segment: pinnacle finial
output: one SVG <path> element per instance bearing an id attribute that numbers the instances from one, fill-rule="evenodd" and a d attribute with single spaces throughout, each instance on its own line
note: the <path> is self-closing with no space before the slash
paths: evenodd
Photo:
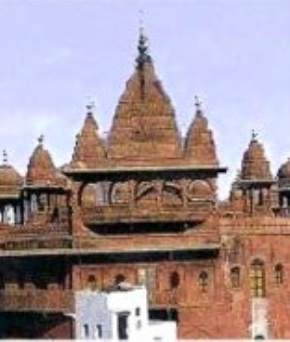
<path id="1" fill-rule="evenodd" d="M 86 106 L 88 113 L 90 112 L 90 114 L 95 107 L 95 103 L 92 99 L 90 102 L 89 100 L 89 104 L 88 102 Z"/>
<path id="2" fill-rule="evenodd" d="M 137 66 L 137 67 L 142 69 L 145 63 L 147 62 L 151 62 L 151 57 L 148 52 L 148 40 L 144 33 L 144 23 L 143 16 L 144 18 L 144 13 L 141 9 L 139 12 L 140 16 L 139 27 L 139 37 L 137 49 L 138 49 L 138 57 L 136 58 Z"/>
<path id="3" fill-rule="evenodd" d="M 87 115 L 92 115 L 93 113 L 93 111 L 95 107 L 95 103 L 92 97 L 91 96 L 87 96 L 87 100 L 88 98 L 86 106 L 87 111 Z"/>
<path id="4" fill-rule="evenodd" d="M 143 9 L 141 9 L 138 11 L 139 15 L 139 31 L 140 35 L 143 34 L 144 28 L 144 13 Z"/>
<path id="5" fill-rule="evenodd" d="M 197 95 L 193 98 L 195 98 L 195 102 L 196 112 L 198 114 L 202 114 L 202 102 L 198 96 Z"/>
<path id="6" fill-rule="evenodd" d="M 3 150 L 2 154 L 3 158 L 3 164 L 6 165 L 8 164 L 8 155 L 6 150 Z"/>
<path id="7" fill-rule="evenodd" d="M 44 141 L 44 136 L 45 135 L 41 134 L 38 139 L 38 142 L 40 146 L 42 146 Z"/>
<path id="8" fill-rule="evenodd" d="M 257 132 L 253 129 L 252 128 L 251 140 L 253 141 L 257 140 L 257 136 L 258 136 Z"/>
<path id="9" fill-rule="evenodd" d="M 201 107 L 202 103 L 199 97 L 197 95 L 193 98 L 195 98 L 195 105 L 197 110 L 201 110 Z"/>

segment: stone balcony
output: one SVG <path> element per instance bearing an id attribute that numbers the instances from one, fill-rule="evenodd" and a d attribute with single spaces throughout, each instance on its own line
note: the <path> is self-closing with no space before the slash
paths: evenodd
<path id="1" fill-rule="evenodd" d="M 53 290 L 31 289 L 22 289 L 24 290 L 17 289 L 11 290 L 0 290 L 0 311 L 9 312 L 36 312 L 53 313 L 57 312 L 68 313 L 72 313 L 74 310 L 74 299 L 73 292 L 69 290 Z"/>
<path id="2" fill-rule="evenodd" d="M 143 207 L 123 205 L 102 206 L 93 208 L 82 208 L 82 215 L 85 225 L 90 226 L 95 226 L 107 224 L 114 224 L 149 223 L 158 222 L 156 223 L 179 222 L 203 222 L 213 210 L 213 204 L 209 201 L 197 201 L 187 206 L 157 206 Z"/>

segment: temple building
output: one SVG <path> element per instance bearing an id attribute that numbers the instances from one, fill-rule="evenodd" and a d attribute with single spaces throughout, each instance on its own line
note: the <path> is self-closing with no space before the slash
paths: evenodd
<path id="1" fill-rule="evenodd" d="M 159 79 L 149 52 L 145 35 L 141 29 L 138 45 L 138 52 L 133 73 L 126 83 L 115 110 L 110 131 L 106 139 L 101 135 L 92 104 L 88 104 L 83 125 L 76 139 L 72 154 L 66 165 L 60 168 L 56 167 L 42 137 L 40 137 L 28 163 L 26 175 L 22 177 L 9 161 L 5 151 L 0 172 L 0 338 L 74 338 L 76 329 L 75 315 L 76 309 L 75 294 L 88 290 L 102 293 L 105 289 L 126 282 L 136 286 L 145 286 L 148 292 L 149 320 L 176 321 L 178 338 L 290 338 L 290 307 L 288 303 L 290 296 L 290 181 L 290 160 L 281 166 L 276 176 L 272 173 L 263 144 L 254 132 L 242 158 L 241 170 L 233 182 L 228 199 L 220 202 L 217 192 L 217 178 L 228 169 L 219 163 L 214 135 L 200 102 L 197 98 L 192 120 L 185 137 L 179 131 L 174 108 Z"/>

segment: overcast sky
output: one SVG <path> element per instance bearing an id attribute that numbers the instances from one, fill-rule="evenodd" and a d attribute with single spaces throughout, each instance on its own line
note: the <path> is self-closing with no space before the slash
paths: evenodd
<path id="1" fill-rule="evenodd" d="M 242 154 L 248 144 L 252 128 L 257 131 L 266 148 L 267 155 L 271 160 L 272 172 L 276 173 L 278 167 L 290 154 L 290 0 L 284 0 L 183 0 L 160 1 L 42 0 L 0 0 L 0 39 L 1 43 L 0 64 L 0 149 L 7 149 L 10 161 L 23 173 L 38 136 L 44 134 L 45 142 L 58 166 L 70 160 L 75 137 L 83 122 L 87 97 L 91 96 L 96 102 L 96 116 L 102 132 L 108 131 L 117 102 L 128 78 L 133 71 L 139 24 L 139 9 L 144 11 L 145 30 L 150 40 L 150 50 L 159 76 L 174 105 L 180 129 L 185 132 L 194 114 L 194 95 L 198 94 L 202 99 L 210 125 L 213 129 L 221 164 L 229 167 L 229 174 L 220 178 L 220 195 L 224 197 L 240 163 Z"/>

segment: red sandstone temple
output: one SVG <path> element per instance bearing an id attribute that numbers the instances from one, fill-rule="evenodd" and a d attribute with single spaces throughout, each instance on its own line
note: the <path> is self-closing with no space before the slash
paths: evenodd
<path id="1" fill-rule="evenodd" d="M 77 137 L 71 161 L 61 169 L 56 167 L 41 138 L 32 155 L 24 178 L 9 164 L 5 155 L 0 171 L 0 338 L 74 338 L 74 291 L 84 289 L 99 290 L 125 280 L 133 284 L 146 284 L 149 294 L 150 316 L 156 319 L 177 320 L 179 338 L 290 338 L 290 177 L 290 160 L 281 167 L 274 178 L 262 144 L 253 136 L 242 158 L 241 171 L 233 183 L 228 201 L 218 201 L 216 178 L 227 169 L 219 165 L 214 139 L 204 112 L 198 102 L 192 122 L 184 139 L 180 134 L 171 102 L 157 77 L 144 35 L 140 33 L 135 70 L 127 82 L 116 109 L 108 137 L 104 140 L 99 133 L 92 106 L 88 105 L 84 123 Z"/>

